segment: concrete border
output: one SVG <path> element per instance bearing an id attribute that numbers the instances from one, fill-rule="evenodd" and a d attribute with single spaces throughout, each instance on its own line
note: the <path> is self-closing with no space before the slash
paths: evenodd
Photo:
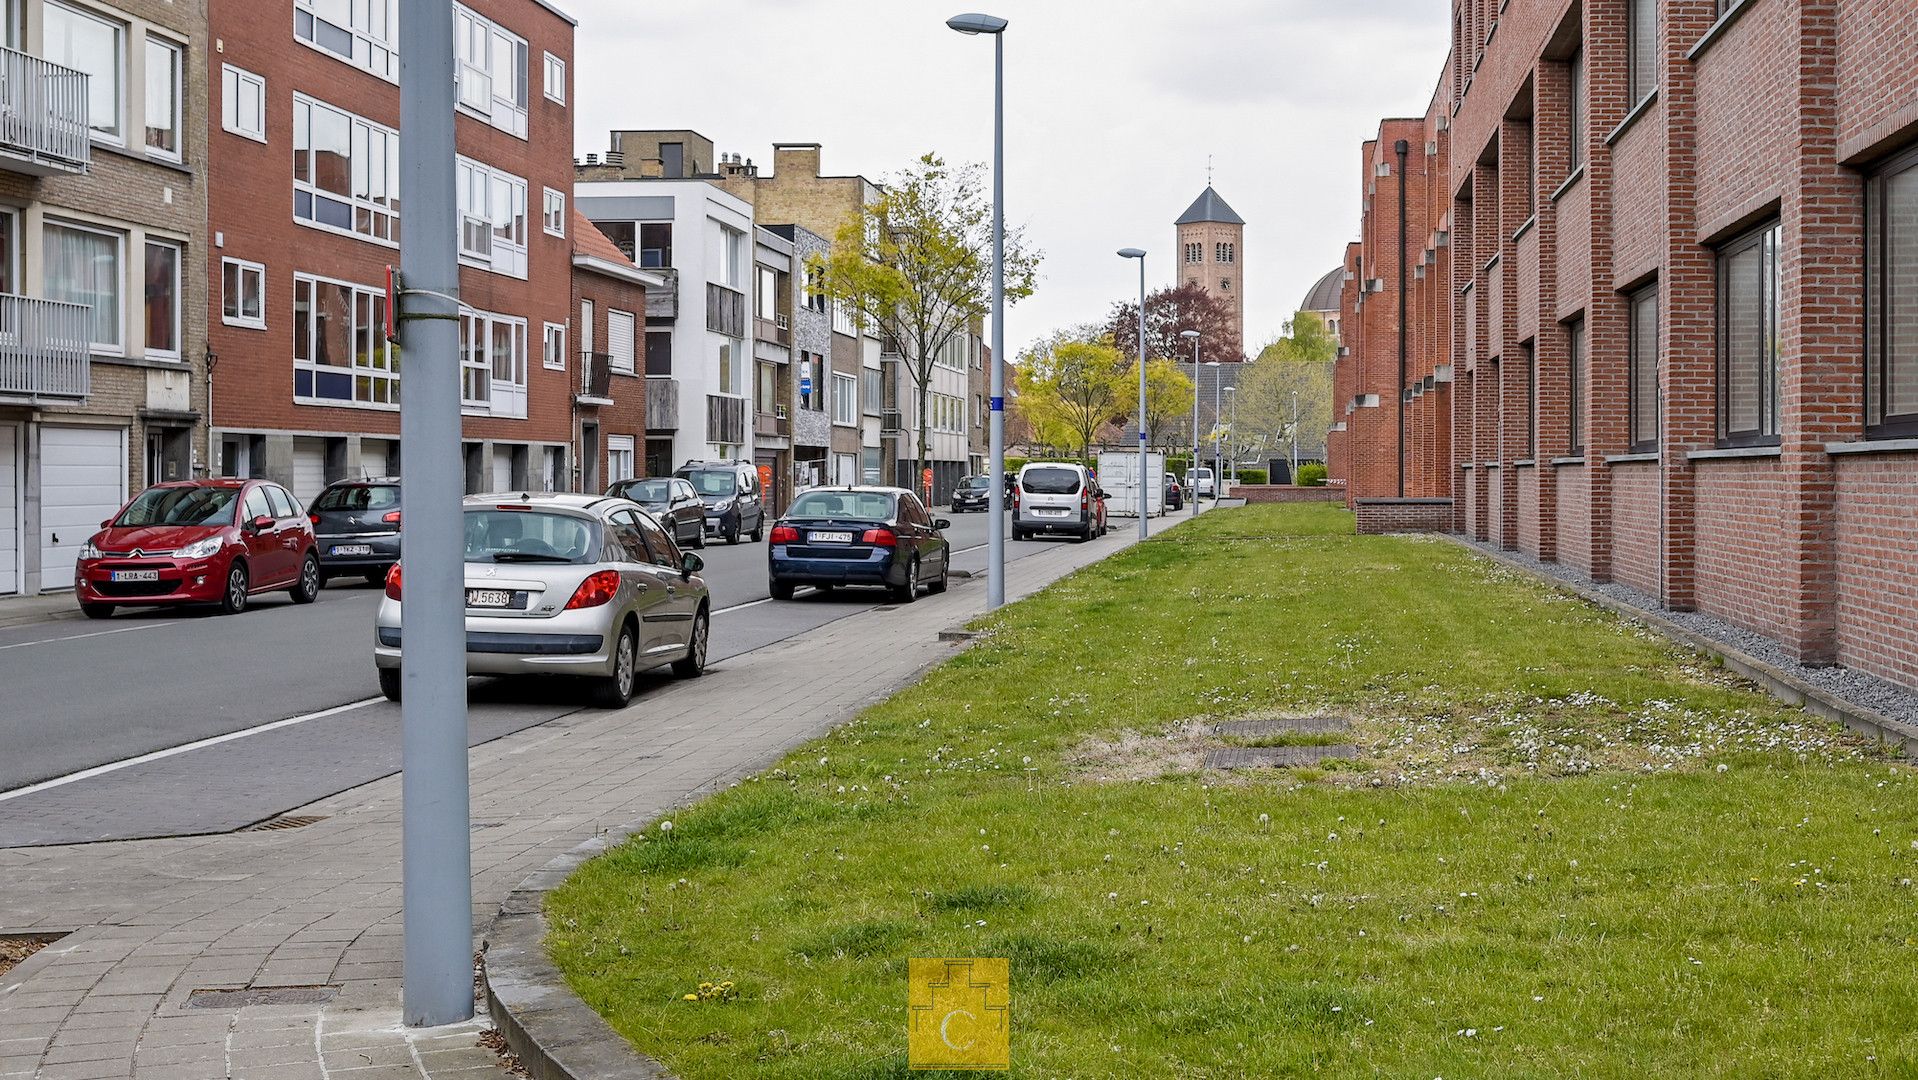
<path id="1" fill-rule="evenodd" d="M 1646 626 L 1675 641 L 1720 659 L 1725 667 L 1757 683 L 1774 697 L 1883 743 L 1908 758 L 1918 757 L 1918 728 L 1850 702 L 1754 656 L 1685 627 L 1654 612 L 1620 601 L 1574 582 L 1547 575 L 1500 553 L 1487 551 L 1455 534 L 1441 533 L 1444 538 L 1471 552 Z"/>

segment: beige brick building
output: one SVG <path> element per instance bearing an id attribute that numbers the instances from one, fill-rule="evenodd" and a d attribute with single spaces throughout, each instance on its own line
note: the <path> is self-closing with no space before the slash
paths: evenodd
<path id="1" fill-rule="evenodd" d="M 1237 340 L 1244 344 L 1243 294 L 1244 221 L 1210 185 L 1176 221 L 1179 282 L 1198 282 L 1208 293 L 1227 301 L 1236 320 Z"/>

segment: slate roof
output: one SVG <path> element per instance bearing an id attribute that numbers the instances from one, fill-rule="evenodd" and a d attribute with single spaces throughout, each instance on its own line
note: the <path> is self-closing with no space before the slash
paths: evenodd
<path id="1" fill-rule="evenodd" d="M 1174 224 L 1180 225 L 1204 222 L 1216 222 L 1239 225 L 1245 224 L 1244 220 L 1220 197 L 1214 188 L 1209 185 L 1204 191 Z"/>
<path id="2" fill-rule="evenodd" d="M 1340 297 L 1343 278 L 1343 266 L 1334 268 L 1323 276 L 1311 287 L 1300 306 L 1300 310 L 1317 311 L 1338 311 L 1340 307 Z"/>

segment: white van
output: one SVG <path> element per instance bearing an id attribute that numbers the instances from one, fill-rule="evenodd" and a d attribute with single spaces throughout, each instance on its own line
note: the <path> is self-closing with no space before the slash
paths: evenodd
<path id="1" fill-rule="evenodd" d="M 1081 540 L 1089 540 L 1105 532 L 1105 496 L 1084 466 L 1076 463 L 1036 462 L 1021 466 L 1015 486 L 1012 531 L 1014 540 L 1024 540 L 1036 534 L 1059 533 L 1078 536 Z"/>
<path id="2" fill-rule="evenodd" d="M 1212 469 L 1208 467 L 1200 467 L 1186 471 L 1185 490 L 1195 498 L 1201 496 L 1216 496 L 1217 491 Z"/>

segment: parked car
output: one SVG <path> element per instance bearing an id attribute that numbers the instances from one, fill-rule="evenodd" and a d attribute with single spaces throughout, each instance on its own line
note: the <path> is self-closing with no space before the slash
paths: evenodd
<path id="1" fill-rule="evenodd" d="M 639 504 L 652 514 L 682 547 L 703 548 L 705 543 L 705 510 L 703 502 L 688 480 L 675 477 L 622 480 L 608 489 L 608 495 L 629 500 Z"/>
<path id="2" fill-rule="evenodd" d="M 723 537 L 729 543 L 736 544 L 741 536 L 749 534 L 755 544 L 764 538 L 764 510 L 758 470 L 752 462 L 742 461 L 691 461 L 674 472 L 675 477 L 688 481 L 702 500 L 705 516 L 704 529 L 707 534 Z"/>
<path id="3" fill-rule="evenodd" d="M 1183 489 L 1172 473 L 1166 473 L 1164 484 L 1164 503 L 1168 510 L 1182 510 L 1184 505 L 1184 496 Z"/>
<path id="4" fill-rule="evenodd" d="M 1106 532 L 1106 496 L 1085 467 L 1076 463 L 1034 462 L 1021 467 L 1014 493 L 1012 532 L 1014 540 L 1024 540 L 1038 534 L 1064 533 L 1077 535 L 1083 542 Z"/>
<path id="5" fill-rule="evenodd" d="M 380 583 L 401 554 L 401 486 L 397 477 L 359 480 L 341 480 L 328 485 L 311 503 L 308 516 L 315 534 L 320 563 L 322 586 L 334 578 L 357 573 L 373 584 Z"/>
<path id="6" fill-rule="evenodd" d="M 1187 470 L 1185 488 L 1194 498 L 1205 497 L 1216 497 L 1217 489 L 1212 469 L 1207 466 Z"/>
<path id="7" fill-rule="evenodd" d="M 922 586 L 931 593 L 945 593 L 949 579 L 950 545 L 941 532 L 951 526 L 945 518 L 932 518 L 916 494 L 904 489 L 872 486 L 817 487 L 801 494 L 771 530 L 769 550 L 770 594 L 777 600 L 792 600 L 797 586 L 807 584 L 826 590 L 839 585 L 865 585 L 889 587 L 896 603 L 914 602 Z"/>
<path id="8" fill-rule="evenodd" d="M 595 703 L 608 708 L 623 707 L 634 696 L 637 671 L 669 664 L 684 678 L 704 673 L 710 629 L 710 599 L 698 554 L 682 553 L 659 523 L 627 500 L 592 494 L 470 495 L 464 503 L 467 670 L 470 674 L 584 676 L 592 679 Z M 386 580 L 386 595 L 376 616 L 375 662 L 383 695 L 400 700 L 404 582 L 404 564 L 396 564 Z"/>
<path id="9" fill-rule="evenodd" d="M 313 527 L 295 498 L 277 483 L 244 479 L 207 479 L 156 484 L 131 500 L 80 549 L 74 586 L 81 610 L 90 618 L 108 618 L 116 607 L 211 603 L 230 615 L 242 611 L 255 594 L 285 589 L 297 603 L 312 603 L 321 588 L 321 573 Z"/>
<path id="10" fill-rule="evenodd" d="M 970 510 L 987 511 L 990 505 L 991 479 L 986 475 L 963 477 L 953 489 L 950 502 L 952 512 L 957 513 Z"/>

